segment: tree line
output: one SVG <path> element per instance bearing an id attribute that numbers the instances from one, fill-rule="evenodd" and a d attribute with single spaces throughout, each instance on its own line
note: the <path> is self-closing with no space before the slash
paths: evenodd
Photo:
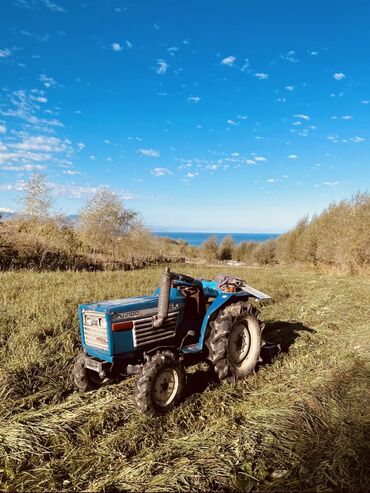
<path id="1" fill-rule="evenodd" d="M 0 221 L 0 268 L 32 266 L 43 268 L 85 268 L 100 265 L 105 269 L 108 265 L 121 267 L 123 263 L 133 266 L 143 266 L 153 262 L 165 261 L 181 257 L 195 262 L 224 262 L 235 260 L 247 265 L 293 265 L 326 266 L 353 274 L 370 270 L 370 193 L 360 193 L 349 199 L 332 204 L 320 214 L 310 218 L 304 217 L 289 231 L 274 239 L 262 242 L 242 242 L 237 245 L 231 236 L 226 236 L 219 245 L 216 236 L 211 236 L 198 248 L 181 241 L 153 236 L 144 226 L 139 213 L 125 205 L 120 196 L 108 187 L 99 188 L 82 208 L 76 220 L 72 221 L 61 212 L 55 211 L 53 198 L 45 174 L 34 174 L 26 183 L 19 197 L 20 211 L 8 221 Z"/>
<path id="2" fill-rule="evenodd" d="M 40 173 L 30 176 L 18 198 L 20 209 L 10 220 L 0 222 L 0 268 L 17 267 L 68 268 L 85 268 L 101 266 L 106 269 L 108 263 L 112 268 L 116 263 L 118 267 L 126 266 L 137 266 L 166 259 L 166 255 L 176 256 L 179 252 L 161 240 L 153 237 L 143 225 L 140 215 L 137 211 L 127 207 L 119 195 L 108 187 L 100 187 L 84 205 L 75 220 L 56 210 L 50 187 L 45 174 Z"/>
<path id="3" fill-rule="evenodd" d="M 216 237 L 210 237 L 201 247 L 203 257 L 209 261 L 226 260 L 234 260 L 253 265 L 302 265 L 331 267 L 352 274 L 367 271 L 370 267 L 370 193 L 359 193 L 348 200 L 342 200 L 337 203 L 333 203 L 320 214 L 313 216 L 310 220 L 307 216 L 298 221 L 297 225 L 289 231 L 274 239 L 260 243 L 254 242 L 241 242 L 238 246 L 229 235 L 218 245 Z"/>

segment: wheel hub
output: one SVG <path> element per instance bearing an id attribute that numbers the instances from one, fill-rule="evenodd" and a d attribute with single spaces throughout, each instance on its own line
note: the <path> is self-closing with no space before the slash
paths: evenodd
<path id="1" fill-rule="evenodd" d="M 248 354 L 250 347 L 251 341 L 247 323 L 239 322 L 234 326 L 230 335 L 229 346 L 229 356 L 232 362 L 236 364 L 241 363 L 245 359 Z"/>
<path id="2" fill-rule="evenodd" d="M 179 378 L 177 372 L 172 368 L 166 368 L 161 371 L 158 375 L 155 382 L 153 392 L 153 396 L 156 403 L 159 407 L 164 407 L 170 404 L 173 400 L 176 395 L 179 383 Z"/>

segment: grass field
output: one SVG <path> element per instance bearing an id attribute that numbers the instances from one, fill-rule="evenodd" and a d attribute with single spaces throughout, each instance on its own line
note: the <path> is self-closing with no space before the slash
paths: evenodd
<path id="1" fill-rule="evenodd" d="M 161 269 L 127 272 L 8 272 L 0 273 L 0 462 L 1 489 L 5 491 L 206 491 L 210 490 L 259 491 L 370 491 L 370 367 L 369 362 L 370 280 L 279 268 L 222 268 L 223 273 L 236 273 L 250 284 L 272 295 L 275 301 L 263 308 L 262 317 L 267 323 L 265 337 L 281 344 L 282 352 L 271 365 L 262 366 L 257 373 L 237 383 L 215 384 L 203 365 L 192 368 L 183 405 L 163 418 L 147 418 L 137 413 L 132 403 L 133 379 L 86 394 L 78 394 L 73 390 L 71 376 L 73 357 L 80 350 L 76 307 L 79 303 L 151 292 L 158 282 Z M 219 268 L 183 268 L 187 273 L 212 278 Z"/>

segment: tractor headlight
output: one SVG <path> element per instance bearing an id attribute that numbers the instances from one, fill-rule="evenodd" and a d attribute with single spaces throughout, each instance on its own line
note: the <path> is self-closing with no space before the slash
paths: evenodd
<path id="1" fill-rule="evenodd" d="M 84 325 L 87 326 L 91 327 L 91 326 L 95 327 L 99 327 L 105 329 L 107 328 L 107 322 L 105 316 L 101 316 L 103 315 L 99 313 L 85 313 L 84 316 Z"/>
<path id="2" fill-rule="evenodd" d="M 84 319 L 85 325 L 90 326 L 94 325 L 93 324 L 93 320 L 94 322 L 95 317 L 93 317 L 90 315 L 85 315 Z"/>

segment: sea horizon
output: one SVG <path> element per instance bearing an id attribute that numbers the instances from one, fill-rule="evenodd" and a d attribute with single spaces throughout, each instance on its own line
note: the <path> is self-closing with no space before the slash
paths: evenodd
<path id="1" fill-rule="evenodd" d="M 204 232 L 164 231 L 152 231 L 152 234 L 156 236 L 170 238 L 178 241 L 182 240 L 193 246 L 201 246 L 209 237 L 215 236 L 219 244 L 227 236 L 231 236 L 237 245 L 244 241 L 263 242 L 281 235 L 278 233 L 246 233 L 224 232 Z"/>

